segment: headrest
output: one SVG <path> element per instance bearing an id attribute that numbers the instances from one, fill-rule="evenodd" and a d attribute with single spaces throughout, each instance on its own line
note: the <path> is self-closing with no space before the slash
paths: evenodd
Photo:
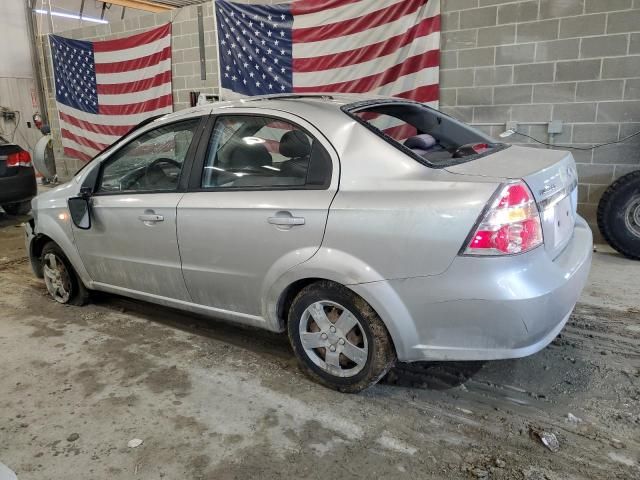
<path id="1" fill-rule="evenodd" d="M 428 134 L 421 134 L 419 135 L 413 136 L 404 141 L 404 145 L 409 148 L 412 149 L 427 150 L 434 146 L 437 143 L 435 138 Z"/>
<path id="2" fill-rule="evenodd" d="M 240 143 L 231 151 L 229 161 L 229 167 L 234 169 L 249 168 L 258 168 L 264 165 L 272 165 L 272 158 L 266 147 L 262 144 L 259 143 L 251 144 Z"/>
<path id="3" fill-rule="evenodd" d="M 285 133 L 281 138 L 279 146 L 279 151 L 281 155 L 291 158 L 300 157 L 304 157 L 310 155 L 311 149 L 311 143 L 309 138 L 306 134 L 299 130 L 292 130 Z"/>

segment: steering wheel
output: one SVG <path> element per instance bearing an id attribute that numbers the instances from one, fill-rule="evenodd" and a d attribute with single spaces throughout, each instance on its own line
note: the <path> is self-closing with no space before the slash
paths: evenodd
<path id="1" fill-rule="evenodd" d="M 182 168 L 181 164 L 175 160 L 168 158 L 161 157 L 153 161 L 145 167 L 141 175 L 138 180 L 142 182 L 146 188 L 153 188 L 158 182 L 168 178 L 164 170 L 158 165 L 163 164 L 167 164 L 175 166 L 179 170 Z"/>

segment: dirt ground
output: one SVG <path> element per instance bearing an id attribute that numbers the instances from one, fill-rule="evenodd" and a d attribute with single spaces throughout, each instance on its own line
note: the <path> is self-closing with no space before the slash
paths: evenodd
<path id="1" fill-rule="evenodd" d="M 341 395 L 312 383 L 299 372 L 285 337 L 226 324 L 116 296 L 100 295 L 87 307 L 66 307 L 49 300 L 43 283 L 32 275 L 24 252 L 21 226 L 0 212 L 0 461 L 15 471 L 20 479 L 175 479 L 372 478 L 443 479 L 487 478 L 498 479 L 640 479 L 640 266 L 605 249 L 595 255 L 590 283 L 565 330 L 546 350 L 525 359 L 484 363 L 398 365 L 382 383 L 359 395 Z M 537 439 L 535 431 L 555 433 L 560 449 L 554 454 Z M 126 446 L 134 437 L 144 441 L 137 449 Z"/>

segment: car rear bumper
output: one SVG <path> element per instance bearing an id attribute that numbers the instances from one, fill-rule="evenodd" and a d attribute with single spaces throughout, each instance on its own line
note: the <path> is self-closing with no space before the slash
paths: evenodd
<path id="1" fill-rule="evenodd" d="M 538 248 L 526 254 L 510 257 L 457 257 L 447 271 L 440 275 L 351 286 L 354 290 L 369 298 L 373 295 L 383 299 L 390 289 L 403 306 L 404 315 L 395 315 L 388 311 L 381 315 L 388 325 L 401 361 L 441 360 L 483 360 L 515 358 L 531 355 L 548 345 L 564 327 L 586 282 L 590 268 L 592 252 L 592 234 L 584 219 L 579 217 L 571 240 L 560 255 L 553 261 L 544 248 Z M 381 302 L 375 302 L 383 309 Z"/>
<path id="2" fill-rule="evenodd" d="M 0 177 L 0 205 L 28 201 L 37 195 L 37 187 L 34 169 L 31 167 L 18 167 L 16 174 L 8 177 Z"/>

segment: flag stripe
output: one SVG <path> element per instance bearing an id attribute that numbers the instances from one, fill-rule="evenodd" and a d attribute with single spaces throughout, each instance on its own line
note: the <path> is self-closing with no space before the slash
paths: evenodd
<path id="1" fill-rule="evenodd" d="M 92 125 L 92 129 L 89 129 L 76 125 L 76 123 L 69 122 L 61 119 L 60 124 L 60 128 L 65 129 L 76 135 L 83 136 L 92 140 L 98 143 L 110 144 L 118 140 L 122 136 L 126 134 L 129 130 L 125 130 L 120 133 L 114 135 L 113 133 L 100 131 Z"/>
<path id="2" fill-rule="evenodd" d="M 424 19 L 419 23 L 403 33 L 395 36 L 383 41 L 335 54 L 335 53 L 308 58 L 293 58 L 293 65 L 294 71 L 298 73 L 305 72 L 312 72 L 360 64 L 367 61 L 377 59 L 378 57 L 390 54 L 411 43 L 417 39 L 428 35 L 434 32 L 439 32 L 440 28 L 440 21 L 439 17 L 431 17 Z M 439 37 L 433 41 L 437 42 L 439 48 Z"/>
<path id="3" fill-rule="evenodd" d="M 300 15 L 311 14 L 328 10 L 348 4 L 358 3 L 362 0 L 315 0 L 313 1 L 294 1 L 291 5 L 291 11 L 293 15 Z"/>
<path id="4" fill-rule="evenodd" d="M 68 130 L 63 128 L 61 131 L 61 136 L 68 139 L 72 140 L 77 143 L 91 148 L 99 151 L 105 148 L 109 144 L 104 144 L 93 141 L 86 138 L 82 136 L 77 135 Z"/>
<path id="5" fill-rule="evenodd" d="M 129 93 L 124 93 L 116 95 L 99 95 L 99 101 L 100 105 L 114 105 L 134 103 L 138 103 L 150 100 L 170 94 L 172 92 L 170 83 L 160 84 L 156 89 L 149 89 L 137 92 Z"/>
<path id="6" fill-rule="evenodd" d="M 361 93 L 370 91 L 384 85 L 395 81 L 400 77 L 407 74 L 414 73 L 422 69 L 439 64 L 439 51 L 433 50 L 424 54 L 415 56 L 408 58 L 402 63 L 393 66 L 383 72 L 359 78 L 355 80 L 312 86 L 300 86 L 294 85 L 294 91 L 299 93 L 312 92 L 326 92 Z"/>
<path id="7" fill-rule="evenodd" d="M 171 45 L 171 40 L 170 36 L 165 36 L 154 41 L 131 48 L 120 50 L 100 52 L 94 52 L 95 61 L 102 64 L 105 63 L 118 62 L 128 60 L 132 60 L 148 56 Z"/>
<path id="8" fill-rule="evenodd" d="M 295 16 L 296 28 L 304 28 L 350 20 L 357 18 L 368 12 L 375 10 L 380 10 L 404 0 L 375 0 L 372 5 L 365 2 L 359 2 L 356 6 L 349 2 L 342 2 L 337 6 L 316 11 L 306 14 L 300 14 L 295 11 L 295 5 L 301 2 L 294 2 L 292 9 Z"/>
<path id="9" fill-rule="evenodd" d="M 69 156 L 74 158 L 78 158 L 86 162 L 92 158 L 92 156 L 73 148 L 67 147 L 65 146 L 63 149 L 64 153 Z"/>
<path id="10" fill-rule="evenodd" d="M 115 115 L 109 115 L 93 114 L 81 111 L 67 106 L 63 104 L 59 104 L 59 111 L 68 115 L 93 124 L 102 125 L 120 126 L 125 125 L 136 125 L 150 116 L 167 113 L 171 110 L 166 107 L 163 107 L 151 112 L 142 112 L 122 117 Z"/>
<path id="11" fill-rule="evenodd" d="M 69 124 L 74 125 L 86 131 L 101 134 L 117 136 L 125 135 L 134 125 L 115 125 L 95 124 L 87 121 L 81 120 L 79 118 L 60 112 L 59 115 L 61 123 L 66 122 Z"/>
<path id="12" fill-rule="evenodd" d="M 169 23 L 153 30 L 130 36 L 119 39 L 93 42 L 93 48 L 94 52 L 109 52 L 138 47 L 145 44 L 151 43 L 161 38 L 171 34 L 171 24 Z"/>
<path id="13" fill-rule="evenodd" d="M 422 102 L 432 102 L 438 99 L 439 84 L 434 84 L 432 85 L 425 85 L 412 90 L 402 92 L 395 94 L 395 96 L 408 99 L 421 101 Z"/>
<path id="14" fill-rule="evenodd" d="M 160 62 L 171 58 L 171 47 L 169 46 L 161 50 L 148 56 L 135 59 L 109 63 L 95 63 L 95 70 L 97 74 L 107 74 L 129 72 L 140 69 L 141 62 L 149 66 L 155 66 Z"/>
<path id="15" fill-rule="evenodd" d="M 413 13 L 425 4 L 429 0 L 405 0 L 384 9 L 363 15 L 357 18 L 334 23 L 321 25 L 316 27 L 296 28 L 294 22 L 293 39 L 294 43 L 300 43 L 313 42 L 346 36 L 351 34 L 363 32 L 376 27 L 390 23 L 402 17 Z"/>
<path id="16" fill-rule="evenodd" d="M 112 84 L 97 84 L 97 91 L 99 95 L 112 95 L 125 94 L 143 91 L 166 84 L 171 85 L 171 70 L 167 70 L 150 77 L 137 81 Z"/>
<path id="17" fill-rule="evenodd" d="M 357 64 L 357 68 L 351 65 L 330 69 L 324 71 L 304 72 L 294 71 L 294 84 L 300 87 L 344 82 L 374 75 L 381 74 L 395 66 L 417 56 L 424 55 L 430 60 L 428 66 L 437 66 L 439 61 L 438 53 L 439 35 L 433 35 L 419 41 L 415 41 L 388 55 Z"/>
<path id="18" fill-rule="evenodd" d="M 147 101 L 133 104 L 111 105 L 105 105 L 101 104 L 99 108 L 99 113 L 102 115 L 127 115 L 136 114 L 142 112 L 147 112 L 154 111 L 161 108 L 172 106 L 172 94 L 168 94 Z"/>
<path id="19" fill-rule="evenodd" d="M 169 58 L 154 65 L 142 67 L 134 71 L 128 71 L 124 72 L 96 74 L 97 84 L 110 84 L 125 83 L 143 80 L 155 77 L 158 73 L 171 70 L 171 59 Z"/>
<path id="20" fill-rule="evenodd" d="M 314 58 L 320 55 L 340 54 L 372 44 L 388 40 L 398 35 L 404 34 L 420 20 L 415 14 L 409 14 L 391 23 L 369 29 L 370 30 L 349 35 L 343 37 L 325 40 L 317 42 L 301 43 L 295 43 L 293 46 L 293 58 Z"/>

